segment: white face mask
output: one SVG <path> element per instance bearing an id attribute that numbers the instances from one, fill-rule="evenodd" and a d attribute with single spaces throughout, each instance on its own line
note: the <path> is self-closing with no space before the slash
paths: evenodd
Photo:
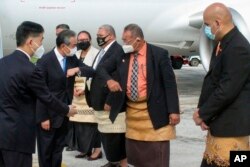
<path id="1" fill-rule="evenodd" d="M 44 47 L 42 46 L 44 45 L 39 46 L 36 42 L 34 42 L 35 44 L 38 48 L 37 48 L 35 52 L 34 50 L 34 57 L 40 59 L 43 55 L 45 51 Z M 33 50 L 33 49 L 32 48 L 32 50 Z"/>
<path id="2" fill-rule="evenodd" d="M 77 51 L 77 47 L 75 47 L 71 49 L 68 47 L 66 48 L 70 49 L 70 53 L 66 54 L 66 56 L 70 57 L 74 56 Z"/>
<path id="3" fill-rule="evenodd" d="M 131 44 L 126 44 L 122 46 L 124 53 L 131 53 L 135 51 L 133 45 L 136 41 L 136 40 Z"/>
<path id="4" fill-rule="evenodd" d="M 131 45 L 123 45 L 122 48 L 125 54 L 126 53 L 130 53 L 134 52 L 134 47 Z"/>

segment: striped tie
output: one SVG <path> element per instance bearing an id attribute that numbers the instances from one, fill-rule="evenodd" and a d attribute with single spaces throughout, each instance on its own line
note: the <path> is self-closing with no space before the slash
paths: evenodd
<path id="1" fill-rule="evenodd" d="M 138 99 L 138 63 L 137 56 L 138 58 L 138 53 L 135 53 L 134 56 L 132 67 L 131 83 L 131 98 L 134 102 L 135 101 Z"/>

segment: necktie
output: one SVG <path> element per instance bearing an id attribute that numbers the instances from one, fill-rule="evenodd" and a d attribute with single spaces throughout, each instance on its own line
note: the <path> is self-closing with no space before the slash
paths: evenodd
<path id="1" fill-rule="evenodd" d="M 216 56 L 218 56 L 221 51 L 221 47 L 219 46 L 221 46 L 220 42 L 219 42 L 216 49 Z"/>
<path id="2" fill-rule="evenodd" d="M 62 67 L 64 74 L 66 71 L 66 58 L 63 58 L 62 61 Z"/>
<path id="3" fill-rule="evenodd" d="M 97 56 L 97 57 L 94 64 L 93 68 L 96 69 L 103 56 L 105 52 L 104 49 L 101 49 L 101 50 Z"/>
<path id="4" fill-rule="evenodd" d="M 138 58 L 138 53 L 135 53 L 134 56 L 132 67 L 131 83 L 131 98 L 134 102 L 135 101 L 138 99 L 138 63 L 137 56 Z"/>

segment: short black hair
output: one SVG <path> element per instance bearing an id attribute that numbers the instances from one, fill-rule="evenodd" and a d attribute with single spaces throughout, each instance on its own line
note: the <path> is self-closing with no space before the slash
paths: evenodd
<path id="1" fill-rule="evenodd" d="M 60 28 L 64 30 L 69 30 L 70 29 L 69 25 L 65 24 L 60 24 L 56 26 L 56 29 Z"/>
<path id="2" fill-rule="evenodd" d="M 29 21 L 25 21 L 21 23 L 18 27 L 16 33 L 16 41 L 17 47 L 21 46 L 25 43 L 29 36 L 30 37 L 36 37 L 40 35 L 40 34 L 44 32 L 44 30 L 42 26 L 42 25 L 39 24 L 34 22 Z"/>
<path id="3" fill-rule="evenodd" d="M 70 30 L 65 30 L 60 33 L 58 35 L 56 39 L 56 43 L 57 47 L 60 47 L 61 44 L 64 44 L 69 45 L 70 43 L 70 39 L 71 37 L 75 37 L 76 35 L 74 31 Z"/>
<path id="4" fill-rule="evenodd" d="M 92 39 L 90 33 L 88 31 L 82 30 L 84 31 L 80 31 L 77 36 L 77 37 L 82 33 L 83 33 L 87 34 L 91 42 Z"/>

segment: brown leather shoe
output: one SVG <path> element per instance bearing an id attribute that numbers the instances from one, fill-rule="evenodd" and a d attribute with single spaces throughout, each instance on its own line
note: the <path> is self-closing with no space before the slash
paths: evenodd
<path id="1" fill-rule="evenodd" d="M 88 161 L 91 161 L 96 160 L 102 158 L 102 152 L 101 152 L 95 157 L 88 156 L 90 157 L 88 157 Z"/>

